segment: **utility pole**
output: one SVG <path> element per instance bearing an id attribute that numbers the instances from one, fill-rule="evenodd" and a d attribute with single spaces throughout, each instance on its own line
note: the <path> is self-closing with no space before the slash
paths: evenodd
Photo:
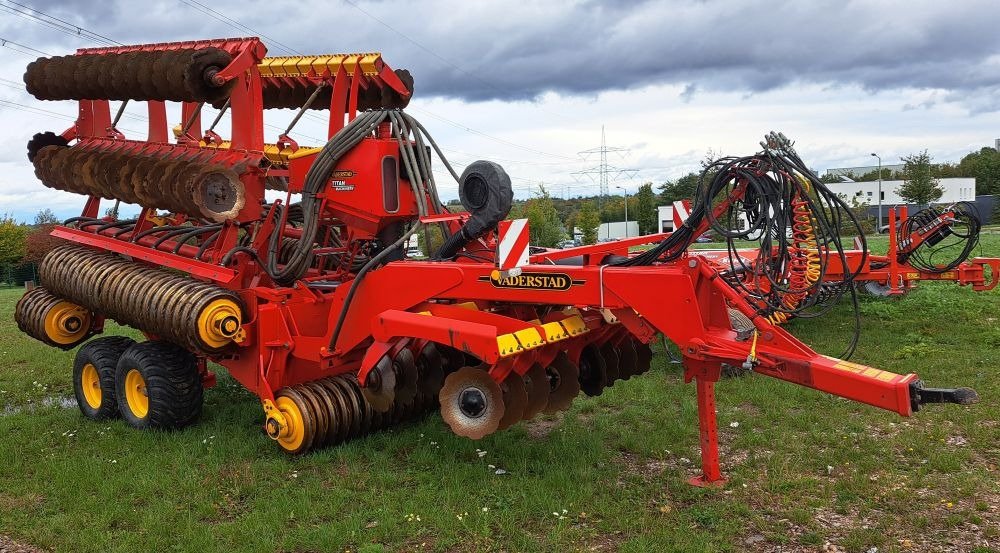
<path id="1" fill-rule="evenodd" d="M 622 186 L 616 186 L 616 188 L 623 190 L 625 198 L 624 222 L 625 224 L 625 237 L 627 238 L 629 237 L 628 218 L 628 192 L 626 188 Z"/>
<path id="2" fill-rule="evenodd" d="M 878 217 L 876 227 L 876 233 L 881 235 L 882 221 L 882 186 L 881 157 L 876 153 L 871 153 L 871 156 L 878 158 Z"/>
<path id="3" fill-rule="evenodd" d="M 578 152 L 585 160 L 597 155 L 599 161 L 597 166 L 573 173 L 574 178 L 585 175 L 599 184 L 600 189 L 598 197 L 598 211 L 600 211 L 603 198 L 609 194 L 609 184 L 616 181 L 622 177 L 633 177 L 638 169 L 625 169 L 609 164 L 608 159 L 608 153 L 617 153 L 622 159 L 631 151 L 627 148 L 607 146 L 604 126 L 602 124 L 601 143 L 599 147 Z"/>

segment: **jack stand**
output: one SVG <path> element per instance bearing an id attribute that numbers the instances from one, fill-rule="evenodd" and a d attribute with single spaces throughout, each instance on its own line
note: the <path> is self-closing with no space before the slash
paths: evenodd
<path id="1" fill-rule="evenodd" d="M 702 464 L 703 474 L 688 480 L 689 484 L 700 487 L 721 487 L 726 481 L 721 472 L 719 461 L 717 420 L 714 387 L 714 381 L 696 377 Z"/>

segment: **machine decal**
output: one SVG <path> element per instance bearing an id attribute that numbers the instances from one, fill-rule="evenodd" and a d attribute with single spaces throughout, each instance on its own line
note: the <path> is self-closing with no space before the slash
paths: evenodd
<path id="1" fill-rule="evenodd" d="M 574 281 L 569 275 L 561 273 L 523 272 L 517 275 L 503 276 L 500 271 L 493 271 L 490 276 L 483 276 L 478 279 L 482 281 L 489 281 L 495 288 L 552 290 L 561 291 L 569 290 L 572 285 L 582 285 L 584 281 Z"/>

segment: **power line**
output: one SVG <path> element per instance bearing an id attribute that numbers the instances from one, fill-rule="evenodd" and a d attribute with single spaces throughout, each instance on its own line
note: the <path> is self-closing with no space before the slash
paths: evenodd
<path id="1" fill-rule="evenodd" d="M 253 35 L 266 39 L 269 43 L 273 43 L 283 50 L 290 54 L 302 55 L 302 53 L 286 45 L 275 39 L 257 31 L 254 29 L 218 11 L 195 0 L 180 0 L 181 2 L 242 32 L 247 32 Z"/>
<path id="2" fill-rule="evenodd" d="M 516 148 L 526 151 L 550 157 L 575 161 L 577 159 L 572 157 L 546 152 L 511 142 L 485 133 L 443 117 L 427 110 L 410 106 L 408 109 L 426 114 L 431 117 L 466 131 L 507 145 Z"/>
<path id="3" fill-rule="evenodd" d="M 40 54 L 46 56 L 50 56 L 50 54 L 28 46 L 0 37 L 0 46 L 19 52 L 26 55 L 33 56 L 36 54 Z"/>
<path id="4" fill-rule="evenodd" d="M 7 4 L 0 4 L 0 9 L 19 17 L 61 32 L 68 35 L 80 37 L 115 45 L 122 44 L 110 38 L 59 18 L 49 15 L 34 8 L 12 0 L 5 0 Z"/>
<path id="5" fill-rule="evenodd" d="M 598 201 L 599 208 L 603 197 L 609 195 L 609 184 L 616 181 L 620 176 L 634 176 L 638 169 L 622 169 L 608 163 L 608 153 L 629 153 L 629 148 L 607 147 L 604 127 L 602 124 L 601 143 L 599 147 L 579 152 L 580 155 L 586 158 L 595 154 L 599 155 L 599 166 L 573 173 L 574 176 L 587 176 L 594 180 L 597 174 L 596 180 L 600 186 Z"/>

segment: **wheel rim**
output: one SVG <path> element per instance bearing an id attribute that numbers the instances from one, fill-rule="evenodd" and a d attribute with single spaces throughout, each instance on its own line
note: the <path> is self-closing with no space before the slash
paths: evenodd
<path id="1" fill-rule="evenodd" d="M 297 404 L 289 397 L 281 396 L 276 398 L 275 405 L 285 418 L 285 428 L 283 428 L 277 439 L 281 447 L 289 451 L 298 451 L 301 447 L 305 438 L 304 426 L 302 413 Z"/>
<path id="2" fill-rule="evenodd" d="M 81 387 L 86 404 L 92 409 L 99 409 L 102 403 L 102 393 L 100 383 L 99 373 L 93 364 L 88 363 L 83 366 L 81 377 Z"/>
<path id="3" fill-rule="evenodd" d="M 90 313 L 81 307 L 66 301 L 60 301 L 45 314 L 44 325 L 46 336 L 54 342 L 60 345 L 66 345 L 75 344 L 85 337 L 91 326 Z"/>
<path id="4" fill-rule="evenodd" d="M 125 388 L 127 404 L 132 414 L 141 419 L 147 416 L 149 409 L 149 400 L 145 381 L 140 372 L 136 369 L 132 369 L 126 374 L 125 383 Z"/>

